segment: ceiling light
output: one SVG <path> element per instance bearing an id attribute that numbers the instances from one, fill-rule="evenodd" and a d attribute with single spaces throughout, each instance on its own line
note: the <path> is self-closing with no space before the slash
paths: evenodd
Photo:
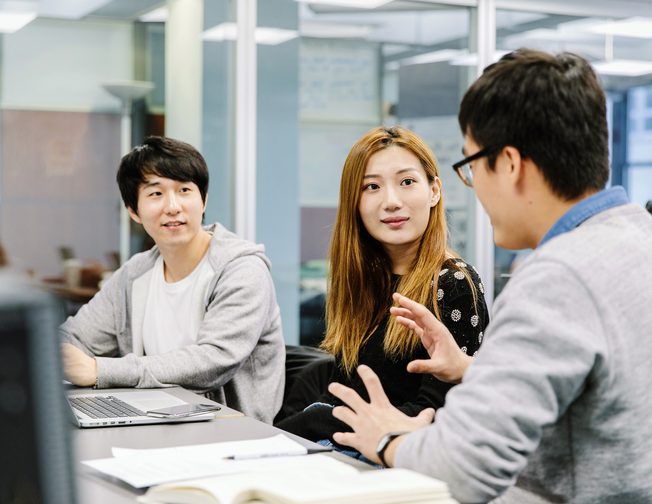
<path id="1" fill-rule="evenodd" d="M 38 14 L 42 17 L 51 17 L 63 19 L 80 19 L 102 8 L 112 0 L 39 0 L 30 2 L 38 5 Z"/>
<path id="2" fill-rule="evenodd" d="M 276 45 L 298 37 L 298 31 L 267 27 L 257 27 L 255 33 L 255 38 L 257 43 L 265 45 Z M 237 39 L 237 25 L 234 23 L 222 23 L 203 32 L 202 39 L 206 41 L 232 41 Z"/>
<path id="3" fill-rule="evenodd" d="M 599 38 L 598 34 L 589 33 L 585 30 L 579 29 L 572 30 L 566 29 L 554 29 L 543 28 L 539 29 L 535 29 L 507 36 L 503 40 L 503 44 L 508 44 L 513 46 L 524 45 L 528 43 L 542 41 L 561 42 L 594 40 Z"/>
<path id="4" fill-rule="evenodd" d="M 12 33 L 22 28 L 34 19 L 36 18 L 36 13 L 32 12 L 0 12 L 0 32 L 7 33 Z"/>
<path id="5" fill-rule="evenodd" d="M 648 74 L 652 74 L 652 61 L 632 60 L 611 60 L 607 61 L 593 62 L 592 64 L 597 72 L 604 75 L 632 76 L 639 76 Z"/>
<path id="6" fill-rule="evenodd" d="M 365 39 L 370 35 L 374 28 L 372 25 L 362 25 L 346 24 L 312 21 L 302 21 L 300 25 L 300 32 L 302 36 L 320 38 L 330 38 Z"/>
<path id="7" fill-rule="evenodd" d="M 431 63 L 449 61 L 467 54 L 469 52 L 465 50 L 443 49 L 441 50 L 425 53 L 401 59 L 400 62 L 404 65 L 410 65 Z"/>
<path id="8" fill-rule="evenodd" d="M 609 34 L 617 36 L 628 37 L 652 39 L 652 18 L 634 17 L 613 22 L 597 24 L 587 28 L 591 32 L 603 34 Z"/>
<path id="9" fill-rule="evenodd" d="M 266 27 L 256 27 L 255 38 L 257 43 L 267 45 L 275 45 L 280 44 L 298 37 L 298 32 L 295 30 L 290 30 L 278 28 Z"/>
<path id="10" fill-rule="evenodd" d="M 237 25 L 234 23 L 223 23 L 213 27 L 204 31 L 202 35 L 202 39 L 208 41 L 215 41 L 236 40 L 237 36 Z"/>
<path id="11" fill-rule="evenodd" d="M 312 4 L 319 4 L 343 7 L 373 9 L 391 2 L 393 0 L 295 0 L 298 2 Z"/>
<path id="12" fill-rule="evenodd" d="M 152 10 L 140 16 L 138 20 L 142 22 L 164 22 L 168 20 L 169 12 L 167 6 L 163 6 Z"/>
<path id="13" fill-rule="evenodd" d="M 461 66 L 478 66 L 478 57 L 477 53 L 468 53 L 461 56 L 455 58 L 450 61 L 450 65 Z M 495 62 L 511 51 L 495 51 L 493 54 L 492 62 Z"/>

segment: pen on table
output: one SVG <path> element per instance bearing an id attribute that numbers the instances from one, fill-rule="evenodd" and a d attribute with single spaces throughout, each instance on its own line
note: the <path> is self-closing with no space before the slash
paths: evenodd
<path id="1" fill-rule="evenodd" d="M 308 448 L 306 452 L 299 453 L 295 452 L 275 453 L 253 454 L 236 454 L 224 457 L 224 460 L 247 460 L 254 459 L 275 457 L 296 456 L 300 456 L 318 453 L 329 452 L 333 449 L 329 447 L 321 447 L 319 448 Z"/>

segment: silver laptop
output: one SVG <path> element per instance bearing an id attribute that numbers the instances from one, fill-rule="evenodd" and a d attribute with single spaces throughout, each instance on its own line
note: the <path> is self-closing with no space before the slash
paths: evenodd
<path id="1" fill-rule="evenodd" d="M 67 398 L 72 410 L 75 424 L 81 427 L 107 427 L 128 425 L 191 422 L 210 420 L 215 417 L 215 412 L 220 407 L 207 402 L 195 404 L 189 403 L 163 390 L 135 390 L 127 390 L 87 393 L 83 394 L 73 391 L 68 391 Z"/>

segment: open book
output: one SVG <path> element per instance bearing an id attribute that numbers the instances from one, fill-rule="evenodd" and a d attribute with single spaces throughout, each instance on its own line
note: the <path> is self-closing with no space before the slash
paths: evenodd
<path id="1" fill-rule="evenodd" d="M 333 473 L 295 467 L 284 470 L 273 470 L 229 475 L 165 484 L 150 488 L 138 501 L 149 504 L 243 504 L 247 503 L 292 504 L 350 503 L 361 504 L 452 504 L 457 503 L 450 496 L 445 483 L 406 469 L 395 469 L 373 470 L 363 472 Z"/>

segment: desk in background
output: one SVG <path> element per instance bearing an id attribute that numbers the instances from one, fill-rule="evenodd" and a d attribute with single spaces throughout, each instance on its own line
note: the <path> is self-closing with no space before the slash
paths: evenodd
<path id="1" fill-rule="evenodd" d="M 98 291 L 98 287 L 92 287 L 80 286 L 74 287 L 68 286 L 62 278 L 54 277 L 40 279 L 35 286 L 52 294 L 61 300 L 67 316 L 75 315 L 82 306 L 91 300 Z"/>
<path id="2" fill-rule="evenodd" d="M 98 287 L 82 287 L 84 286 L 72 287 L 68 286 L 64 281 L 55 281 L 51 279 L 41 281 L 38 285 L 43 289 L 68 301 L 80 304 L 86 304 L 98 291 Z"/>

